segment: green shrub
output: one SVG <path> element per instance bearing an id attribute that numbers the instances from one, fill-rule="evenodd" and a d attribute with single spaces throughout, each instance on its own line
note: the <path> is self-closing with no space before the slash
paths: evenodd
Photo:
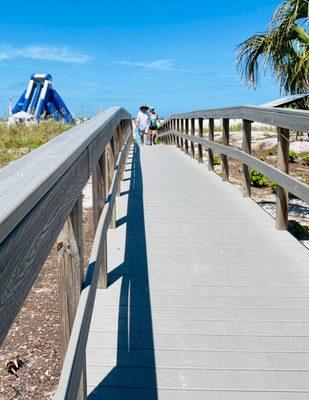
<path id="1" fill-rule="evenodd" d="M 276 151 L 275 147 L 270 147 L 269 149 L 268 147 L 267 153 L 268 151 L 268 155 L 273 155 L 277 152 Z"/>
<path id="2" fill-rule="evenodd" d="M 221 163 L 219 158 L 214 158 L 213 162 L 215 166 L 216 165 L 220 165 Z"/>
<path id="3" fill-rule="evenodd" d="M 269 184 L 269 186 L 272 192 L 275 193 L 276 193 L 277 189 L 278 186 L 276 182 L 272 181 L 270 181 Z"/>
<path id="4" fill-rule="evenodd" d="M 261 161 L 265 161 L 265 157 L 262 153 L 259 158 Z"/>
<path id="5" fill-rule="evenodd" d="M 253 169 L 251 171 L 251 176 L 250 183 L 251 181 L 251 186 L 255 187 L 260 188 L 267 186 L 267 177 L 258 171 Z"/>
<path id="6" fill-rule="evenodd" d="M 290 163 L 294 163 L 298 157 L 298 154 L 294 151 L 290 151 L 289 154 L 289 161 Z"/>
<path id="7" fill-rule="evenodd" d="M 309 234 L 309 227 L 301 225 L 299 222 L 292 220 L 294 221 L 289 221 L 289 224 L 288 229 L 290 233 L 298 239 L 307 239 L 307 237 Z"/>
<path id="8" fill-rule="evenodd" d="M 309 154 L 307 154 L 303 156 L 302 159 L 302 161 L 306 164 L 304 165 L 309 165 Z"/>

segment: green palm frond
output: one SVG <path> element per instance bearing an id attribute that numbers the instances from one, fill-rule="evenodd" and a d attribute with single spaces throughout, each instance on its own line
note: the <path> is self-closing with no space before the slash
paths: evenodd
<path id="1" fill-rule="evenodd" d="M 256 87 L 259 79 L 260 66 L 262 65 L 264 69 L 269 67 L 280 84 L 282 92 L 292 94 L 300 93 L 309 91 L 308 70 L 309 72 L 309 33 L 307 29 L 308 23 L 308 0 L 285 0 L 277 9 L 267 32 L 262 34 L 253 35 L 238 46 L 237 63 L 238 70 L 242 78 L 251 86 Z"/>

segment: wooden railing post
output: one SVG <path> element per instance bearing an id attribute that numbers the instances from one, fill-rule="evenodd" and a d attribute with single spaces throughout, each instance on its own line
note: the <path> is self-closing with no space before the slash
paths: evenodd
<path id="1" fill-rule="evenodd" d="M 96 230 L 102 212 L 106 201 L 108 180 L 107 173 L 107 162 L 106 149 L 104 149 L 103 153 L 98 162 L 92 174 L 92 182 L 93 204 L 93 214 L 94 230 Z M 101 258 L 100 273 L 99 272 L 98 287 L 101 288 L 107 288 L 107 244 L 106 239 L 103 248 L 103 253 Z"/>
<path id="2" fill-rule="evenodd" d="M 174 137 L 174 144 L 177 148 L 178 147 L 177 142 L 177 138 L 179 137 L 175 134 L 173 135 Z M 174 120 L 174 126 L 173 128 L 176 132 L 177 128 L 177 119 Z"/>
<path id="3" fill-rule="evenodd" d="M 191 157 L 194 158 L 195 156 L 195 145 L 194 141 L 191 141 L 190 143 L 191 153 Z M 191 135 L 194 136 L 195 134 L 195 119 L 193 118 L 191 118 Z"/>
<path id="4" fill-rule="evenodd" d="M 222 144 L 228 146 L 229 146 L 229 119 L 223 117 L 222 122 Z M 226 155 L 222 154 L 221 155 L 222 177 L 222 181 L 224 181 L 224 182 L 229 180 L 229 171 L 228 158 Z"/>
<path id="5" fill-rule="evenodd" d="M 172 121 L 171 119 L 168 123 L 168 130 L 169 132 L 172 128 Z M 165 141 L 165 144 L 168 144 L 168 135 L 164 137 Z"/>
<path id="6" fill-rule="evenodd" d="M 94 229 L 96 229 L 101 214 L 105 204 L 107 191 L 106 188 L 107 181 L 106 172 L 106 149 L 104 149 L 103 153 L 93 171 L 92 176 L 92 191 L 93 211 L 93 215 Z"/>
<path id="7" fill-rule="evenodd" d="M 176 121 L 176 128 L 175 128 L 179 133 L 180 127 L 180 121 L 178 118 Z M 176 139 L 177 148 L 180 148 L 180 142 L 179 137 L 177 134 Z"/>
<path id="8" fill-rule="evenodd" d="M 208 149 L 208 170 L 210 171 L 214 171 L 214 159 L 213 150 L 209 148 Z M 211 118 L 209 120 L 209 134 L 208 136 L 210 141 L 214 141 L 214 120 L 215 119 Z"/>
<path id="9" fill-rule="evenodd" d="M 62 364 L 64 361 L 74 321 L 75 316 L 79 301 L 84 276 L 83 271 L 83 220 L 82 197 L 81 195 L 74 206 L 57 239 L 57 245 L 59 272 L 59 295 L 60 317 L 60 343 Z M 81 377 L 78 395 L 78 400 L 84 400 L 86 397 L 86 360 L 84 354 L 83 361 L 83 371 Z"/>
<path id="10" fill-rule="evenodd" d="M 184 119 L 181 119 L 180 122 L 181 132 L 184 133 Z M 182 137 L 180 139 L 181 146 L 181 150 L 184 151 L 184 141 Z"/>
<path id="11" fill-rule="evenodd" d="M 183 121 L 185 121 L 185 134 L 187 134 L 188 136 L 189 132 L 189 119 L 187 118 Z M 189 148 L 188 144 L 188 140 L 186 138 L 185 141 L 185 153 L 187 154 L 189 153 L 188 148 Z"/>
<path id="12" fill-rule="evenodd" d="M 121 184 L 123 180 L 125 170 L 126 166 L 127 159 L 130 146 L 129 145 L 125 152 L 125 154 L 123 160 L 123 161 L 119 167 L 121 171 L 120 174 L 117 190 L 116 196 L 120 197 L 121 193 Z"/>
<path id="13" fill-rule="evenodd" d="M 198 135 L 199 137 L 203 137 L 203 118 L 199 118 L 198 121 Z M 203 162 L 203 148 L 201 144 L 198 144 L 198 162 L 201 163 Z"/>
<path id="14" fill-rule="evenodd" d="M 277 128 L 278 146 L 277 150 L 278 162 L 278 169 L 283 172 L 287 174 L 289 173 L 289 146 L 290 130 L 279 127 Z M 276 228 L 279 230 L 286 230 L 288 227 L 288 191 L 282 187 L 278 185 L 276 195 Z"/>
<path id="15" fill-rule="evenodd" d="M 247 153 L 251 155 L 251 131 L 252 125 L 251 121 L 247 120 L 243 120 L 243 135 L 242 150 Z M 250 197 L 251 195 L 251 191 L 250 172 L 249 168 L 246 164 L 242 164 L 243 178 L 242 176 L 243 188 L 243 193 L 244 197 Z"/>
<path id="16" fill-rule="evenodd" d="M 107 194 L 109 190 L 110 189 L 113 178 L 115 167 L 116 157 L 113 144 L 114 142 L 113 137 L 110 143 L 107 147 L 107 167 L 108 171 L 107 175 L 108 177 L 107 181 L 108 183 L 107 190 Z M 112 215 L 110 223 L 110 228 L 114 229 L 115 227 L 116 229 L 116 200 L 115 203 L 113 207 Z"/>

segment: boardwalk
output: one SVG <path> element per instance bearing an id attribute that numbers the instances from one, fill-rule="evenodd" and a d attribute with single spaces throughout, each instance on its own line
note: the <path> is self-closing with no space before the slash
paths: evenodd
<path id="1" fill-rule="evenodd" d="M 122 195 L 117 204 L 117 229 L 108 232 L 109 290 L 98 289 L 89 335 L 87 351 L 88 399 L 93 400 L 106 398 L 110 400 L 279 400 L 306 400 L 309 395 L 309 277 L 308 251 L 286 231 L 277 231 L 271 218 L 250 199 L 244 199 L 236 188 L 208 172 L 207 168 L 186 156 L 174 147 L 162 145 L 132 149 L 122 187 Z"/>

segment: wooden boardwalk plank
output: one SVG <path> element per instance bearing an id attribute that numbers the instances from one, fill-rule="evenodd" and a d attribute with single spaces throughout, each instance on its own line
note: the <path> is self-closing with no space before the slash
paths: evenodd
<path id="1" fill-rule="evenodd" d="M 271 217 L 250 199 L 242 197 L 238 190 L 208 171 L 205 167 L 170 146 L 132 148 L 117 208 L 117 229 L 108 232 L 109 289 L 98 289 L 87 349 L 88 397 L 94 400 L 104 398 L 119 400 L 210 400 L 214 399 L 225 400 L 303 400 L 309 396 L 309 260 L 307 250 L 286 232 L 278 232 Z"/>

